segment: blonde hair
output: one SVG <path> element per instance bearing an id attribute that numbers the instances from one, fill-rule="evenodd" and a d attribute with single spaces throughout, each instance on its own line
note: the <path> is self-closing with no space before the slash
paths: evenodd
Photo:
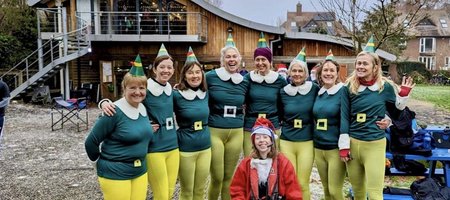
<path id="1" fill-rule="evenodd" d="M 132 83 L 137 83 L 145 86 L 146 89 L 147 87 L 147 77 L 145 76 L 134 76 L 129 73 L 126 73 L 121 83 L 122 91 L 125 91 L 127 85 L 131 84 Z M 124 93 L 123 94 L 124 96 Z"/>
<path id="2" fill-rule="evenodd" d="M 398 89 L 395 83 L 394 83 L 390 80 L 382 76 L 381 61 L 381 60 L 377 54 L 369 52 L 363 51 L 356 56 L 356 58 L 367 55 L 371 57 L 372 58 L 372 62 L 374 69 L 374 73 L 375 84 L 379 85 L 380 91 L 379 89 L 380 94 L 383 91 L 384 87 L 384 82 L 387 82 L 393 86 L 394 90 L 398 90 Z M 357 95 L 360 84 L 359 80 L 356 74 L 356 68 L 349 77 L 346 82 L 346 84 L 348 87 L 351 94 L 353 94 Z M 356 60 L 355 62 L 355 68 L 356 66 Z"/>

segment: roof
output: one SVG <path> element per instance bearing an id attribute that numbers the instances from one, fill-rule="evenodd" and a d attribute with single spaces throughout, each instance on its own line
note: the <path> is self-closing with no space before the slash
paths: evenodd
<path id="1" fill-rule="evenodd" d="M 450 4 L 439 9 L 423 9 L 419 11 L 418 15 L 418 21 L 414 21 L 410 26 L 412 27 L 408 31 L 408 35 L 423 37 L 423 36 L 428 37 L 446 37 L 450 36 L 450 18 L 449 14 Z M 398 18 L 400 20 L 405 19 L 407 12 L 402 12 L 405 13 Z M 402 24 L 405 22 L 398 22 Z M 403 7 L 399 9 L 404 9 Z"/>
<path id="2" fill-rule="evenodd" d="M 282 34 L 285 32 L 283 28 L 274 26 L 267 25 L 255 22 L 236 16 L 224 11 L 223 10 L 212 5 L 208 3 L 203 0 L 190 0 L 201 7 L 206 10 L 222 18 L 237 24 L 253 29 L 269 33 L 278 34 Z"/>
<path id="3" fill-rule="evenodd" d="M 285 38 L 290 39 L 294 39 L 315 40 L 320 41 L 337 44 L 353 48 L 353 44 L 351 40 L 333 36 L 329 35 L 313 33 L 303 32 L 290 32 L 285 34 Z M 395 61 L 397 58 L 396 56 L 385 51 L 377 48 L 376 52 L 379 56 L 387 60 L 391 61 Z"/>

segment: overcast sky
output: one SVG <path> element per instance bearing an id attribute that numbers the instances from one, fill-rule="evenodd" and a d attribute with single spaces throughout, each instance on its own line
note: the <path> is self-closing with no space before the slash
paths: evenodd
<path id="1" fill-rule="evenodd" d="M 249 20 L 265 24 L 275 26 L 278 18 L 282 18 L 281 19 L 283 23 L 286 19 L 287 12 L 294 12 L 296 9 L 296 5 L 299 1 L 302 5 L 302 10 L 311 12 L 320 11 L 324 11 L 317 8 L 319 5 L 317 2 L 312 5 L 310 0 L 222 0 L 222 4 L 221 9 L 232 14 Z"/>

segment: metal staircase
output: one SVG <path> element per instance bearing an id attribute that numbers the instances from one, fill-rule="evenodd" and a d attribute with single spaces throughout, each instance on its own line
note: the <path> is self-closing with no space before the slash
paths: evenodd
<path id="1" fill-rule="evenodd" d="M 56 28 L 55 30 L 59 29 L 60 34 L 56 32 L 37 49 L 5 73 L 0 77 L 10 88 L 11 99 L 19 95 L 25 95 L 30 92 L 36 87 L 43 83 L 48 79 L 56 74 L 70 61 L 85 55 L 90 52 L 91 44 L 89 37 L 90 37 L 90 27 L 85 21 L 78 17 L 76 17 L 78 29 L 69 32 L 65 31 L 67 22 L 65 8 L 60 8 L 56 9 L 40 9 L 38 10 L 47 13 L 51 13 L 55 16 L 54 20 L 60 22 L 62 28 Z M 38 21 L 39 39 L 40 39 L 38 43 L 42 43 L 42 34 L 45 30 L 44 24 L 53 24 L 48 21 L 44 22 Z"/>

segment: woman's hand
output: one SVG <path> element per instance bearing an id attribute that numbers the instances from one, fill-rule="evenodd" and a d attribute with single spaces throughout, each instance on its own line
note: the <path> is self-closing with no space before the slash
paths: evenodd
<path id="1" fill-rule="evenodd" d="M 379 121 L 376 121 L 377 126 L 381 129 L 384 130 L 388 128 L 391 122 L 391 120 L 385 118 Z"/>
<path id="2" fill-rule="evenodd" d="M 115 109 L 115 105 L 112 103 L 106 101 L 102 103 L 101 106 L 103 113 L 104 113 L 108 116 L 112 116 L 116 113 Z"/>
<path id="3" fill-rule="evenodd" d="M 158 129 L 159 131 L 160 125 L 159 124 L 151 124 L 154 134 Z"/>
<path id="4" fill-rule="evenodd" d="M 415 83 L 413 83 L 413 79 L 410 77 L 403 76 L 402 79 L 402 83 L 400 89 L 399 96 L 403 97 L 408 96 L 410 92 L 415 85 Z"/>

